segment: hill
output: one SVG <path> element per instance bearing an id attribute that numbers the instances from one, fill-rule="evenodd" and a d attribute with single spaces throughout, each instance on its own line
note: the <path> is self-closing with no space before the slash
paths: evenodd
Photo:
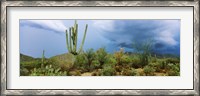
<path id="1" fill-rule="evenodd" d="M 25 55 L 20 53 L 20 62 L 31 61 L 36 59 L 30 56 Z"/>

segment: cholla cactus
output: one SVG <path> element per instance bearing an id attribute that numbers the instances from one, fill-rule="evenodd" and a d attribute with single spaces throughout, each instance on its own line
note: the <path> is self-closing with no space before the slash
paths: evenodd
<path id="1" fill-rule="evenodd" d="M 88 25 L 86 23 L 85 29 L 84 36 L 79 50 L 77 52 L 77 44 L 78 30 L 78 25 L 76 19 L 75 22 L 74 26 L 69 28 L 69 31 L 66 30 L 66 41 L 68 52 L 69 52 L 75 55 L 79 54 L 82 50 L 84 43 L 86 35 Z"/>

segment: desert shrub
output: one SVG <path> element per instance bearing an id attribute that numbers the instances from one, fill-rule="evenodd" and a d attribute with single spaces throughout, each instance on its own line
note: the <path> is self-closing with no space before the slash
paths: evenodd
<path id="1" fill-rule="evenodd" d="M 139 76 L 145 76 L 144 70 L 140 68 L 139 68 L 136 75 Z"/>
<path id="2" fill-rule="evenodd" d="M 51 66 L 53 65 L 48 65 L 43 68 L 36 68 L 38 69 L 35 68 L 32 70 L 30 75 L 33 76 L 63 76 L 67 75 L 67 72 L 65 71 L 63 72 L 59 69 L 61 68 L 56 69 Z"/>
<path id="3" fill-rule="evenodd" d="M 75 67 L 82 70 L 87 69 L 87 60 L 85 59 L 87 59 L 84 54 L 80 54 L 76 56 L 76 61 L 75 59 L 74 67 Z"/>
<path id="4" fill-rule="evenodd" d="M 166 63 L 179 64 L 180 63 L 180 59 L 176 58 L 167 58 L 166 61 Z"/>
<path id="5" fill-rule="evenodd" d="M 153 76 L 155 71 L 154 67 L 149 66 L 145 66 L 143 70 L 144 70 L 144 73 L 148 76 Z"/>
<path id="6" fill-rule="evenodd" d="M 88 68 L 89 68 L 88 71 L 91 71 L 90 66 L 91 68 L 92 61 L 95 60 L 95 53 L 93 49 L 91 48 L 92 49 L 88 49 L 85 54 L 87 60 Z"/>
<path id="7" fill-rule="evenodd" d="M 131 59 L 128 55 L 123 55 L 121 58 L 121 62 L 124 64 L 130 64 L 132 60 Z"/>
<path id="8" fill-rule="evenodd" d="M 92 74 L 92 76 L 101 76 L 102 74 L 101 69 L 99 69 L 95 70 Z"/>
<path id="9" fill-rule="evenodd" d="M 169 70 L 167 73 L 168 76 L 179 76 L 180 74 L 180 72 L 172 70 Z"/>
<path id="10" fill-rule="evenodd" d="M 102 67 L 102 65 L 106 62 L 107 58 L 107 53 L 105 49 L 106 48 L 101 48 L 97 50 L 96 53 L 96 57 L 100 64 L 100 67 Z"/>
<path id="11" fill-rule="evenodd" d="M 160 66 L 162 65 L 157 62 L 152 63 L 154 62 L 151 63 L 148 65 L 154 68 L 156 72 L 161 72 L 162 70 Z"/>
<path id="12" fill-rule="evenodd" d="M 105 64 L 104 65 L 108 64 L 112 66 L 115 66 L 117 64 L 117 60 L 113 57 L 111 56 L 110 55 L 107 59 Z"/>
<path id="13" fill-rule="evenodd" d="M 93 60 L 92 63 L 91 67 L 93 68 L 91 69 L 95 69 L 102 68 L 99 66 L 102 66 L 98 60 Z"/>
<path id="14" fill-rule="evenodd" d="M 34 68 L 40 68 L 41 66 L 41 61 L 39 60 L 34 60 L 30 61 L 20 62 L 20 66 L 21 68 L 25 68 L 29 70 L 30 70 Z"/>
<path id="15" fill-rule="evenodd" d="M 29 73 L 28 69 L 24 68 L 20 68 L 20 76 L 28 76 L 29 74 Z"/>
<path id="16" fill-rule="evenodd" d="M 103 76 L 111 76 L 115 75 L 115 69 L 112 67 L 114 66 L 104 65 L 101 73 Z"/>
<path id="17" fill-rule="evenodd" d="M 57 68 L 60 67 L 59 64 L 56 63 L 55 60 L 51 59 L 45 59 L 44 64 L 44 66 L 51 65 L 53 65 L 51 66 Z"/>
<path id="18" fill-rule="evenodd" d="M 72 70 L 74 71 L 69 71 L 68 74 L 70 76 L 81 76 L 81 74 L 80 70 Z"/>
<path id="19" fill-rule="evenodd" d="M 143 67 L 147 65 L 151 62 L 151 55 L 148 53 L 143 53 L 139 55 L 140 61 L 141 66 Z"/>
<path id="20" fill-rule="evenodd" d="M 168 69 L 167 73 L 170 77 L 171 76 L 179 76 L 180 74 L 180 65 L 178 64 L 174 64 L 170 63 L 169 65 L 168 63 L 168 67 L 169 71 Z"/>
<path id="21" fill-rule="evenodd" d="M 133 43 L 133 47 L 136 52 L 139 53 L 139 57 L 141 62 L 140 62 L 142 66 L 142 67 L 147 65 L 151 62 L 151 58 L 152 46 L 153 42 L 152 44 L 152 40 L 146 40 L 145 42 L 137 43 Z"/>
<path id="22" fill-rule="evenodd" d="M 58 68 L 61 68 L 62 71 L 71 71 L 69 70 L 73 69 L 74 63 L 76 58 L 75 57 L 73 54 L 67 53 L 69 54 L 66 54 L 58 56 L 51 58 L 51 60 L 53 60 L 56 65 L 60 67 Z"/>
<path id="23" fill-rule="evenodd" d="M 124 49 L 122 48 L 121 47 L 120 51 L 114 53 L 114 56 L 116 60 L 118 65 L 120 65 L 122 62 L 122 58 L 124 54 Z"/>
<path id="24" fill-rule="evenodd" d="M 137 73 L 137 71 L 133 68 L 128 69 L 124 68 L 122 72 L 122 75 L 127 76 L 135 76 Z"/>
<path id="25" fill-rule="evenodd" d="M 141 68 L 142 67 L 139 56 L 137 55 L 133 56 L 132 57 L 132 67 L 135 68 Z"/>

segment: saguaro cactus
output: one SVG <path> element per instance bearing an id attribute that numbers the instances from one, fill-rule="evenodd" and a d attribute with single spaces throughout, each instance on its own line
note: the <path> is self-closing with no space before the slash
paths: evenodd
<path id="1" fill-rule="evenodd" d="M 78 25 L 76 19 L 74 25 L 75 26 L 70 27 L 68 32 L 66 29 L 66 43 L 68 51 L 69 52 L 75 55 L 79 54 L 82 50 L 84 43 L 87 31 L 87 29 L 88 25 L 86 23 L 85 30 L 82 42 L 80 47 L 78 51 L 77 50 L 77 44 L 78 30 Z"/>
<path id="2" fill-rule="evenodd" d="M 42 61 L 41 68 L 45 67 L 44 66 L 44 62 L 45 56 L 44 57 L 45 51 L 44 49 L 43 52 L 42 57 Z"/>

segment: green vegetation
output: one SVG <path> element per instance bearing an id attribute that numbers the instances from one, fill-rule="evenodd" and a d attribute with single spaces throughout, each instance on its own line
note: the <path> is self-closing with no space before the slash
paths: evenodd
<path id="1" fill-rule="evenodd" d="M 144 62 L 142 58 L 146 58 L 146 54 L 140 53 L 131 53 L 127 54 L 122 47 L 119 51 L 114 52 L 113 54 L 107 53 L 105 48 L 101 48 L 95 51 L 93 50 L 95 49 L 89 49 L 86 51 L 76 55 L 69 53 L 59 55 L 49 58 L 45 58 L 45 54 L 43 50 L 43 52 L 41 58 L 32 58 L 32 57 L 21 54 L 20 55 L 20 75 L 23 76 L 180 76 L 180 59 L 179 57 L 175 57 L 167 56 L 165 57 L 157 55 L 148 54 L 149 58 L 148 57 L 148 62 Z M 140 57 L 143 56 L 145 57 Z"/>
<path id="2" fill-rule="evenodd" d="M 69 31 L 66 30 L 66 42 L 68 53 L 59 55 L 49 58 L 45 58 L 45 51 L 43 50 L 41 58 L 34 58 L 21 54 L 20 55 L 20 75 L 23 76 L 180 76 L 180 57 L 177 57 L 170 54 L 162 54 L 162 56 L 159 54 L 153 54 L 152 49 L 152 42 L 154 42 L 150 40 L 142 43 L 133 44 L 133 52 L 127 52 L 121 47 L 120 50 L 113 53 L 108 53 L 105 48 L 99 48 L 98 50 L 90 49 L 86 50 L 85 52 L 82 50 L 86 36 L 87 29 L 88 25 L 85 26 L 85 30 L 82 42 L 78 51 L 77 50 L 78 27 L 76 20 L 74 26 L 69 28 Z"/>

